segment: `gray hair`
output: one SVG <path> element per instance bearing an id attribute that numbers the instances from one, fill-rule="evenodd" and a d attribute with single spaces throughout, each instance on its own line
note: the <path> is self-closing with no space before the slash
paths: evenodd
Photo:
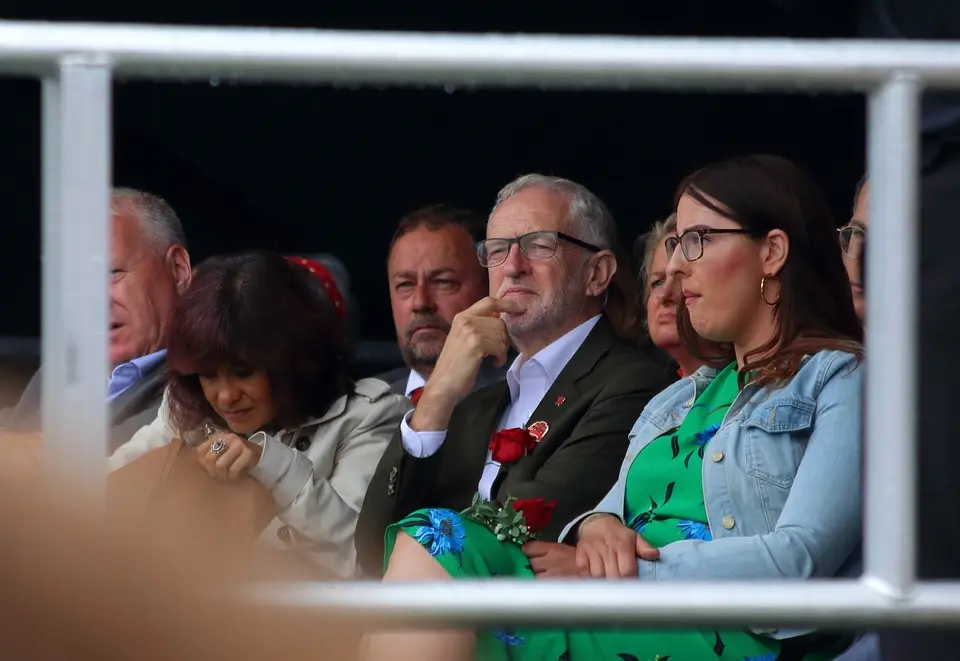
<path id="1" fill-rule="evenodd" d="M 534 188 L 549 190 L 568 197 L 567 221 L 572 233 L 581 240 L 603 249 L 614 249 L 618 244 L 618 231 L 615 221 L 604 203 L 586 187 L 571 180 L 538 174 L 526 174 L 505 185 L 499 192 L 491 214 L 506 200 L 524 190 Z"/>
<path id="2" fill-rule="evenodd" d="M 142 229 L 154 245 L 161 249 L 165 249 L 171 245 L 178 245 L 186 247 L 186 238 L 181 221 L 171 206 L 162 198 L 156 195 L 136 189 L 124 187 L 114 187 L 111 193 L 111 203 L 128 202 L 134 206 Z"/>

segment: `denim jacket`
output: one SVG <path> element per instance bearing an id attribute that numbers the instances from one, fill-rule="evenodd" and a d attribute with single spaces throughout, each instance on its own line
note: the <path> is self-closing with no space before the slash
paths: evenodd
<path id="1" fill-rule="evenodd" d="M 641 581 L 801 579 L 852 576 L 858 572 L 861 534 L 861 367 L 855 355 L 838 351 L 823 351 L 806 358 L 796 376 L 776 390 L 747 386 L 730 407 L 719 429 L 705 448 L 702 476 L 706 513 L 713 541 L 685 540 L 663 546 L 658 562 L 637 561 Z M 586 513 L 568 525 L 561 535 L 563 540 L 585 515 L 602 512 L 624 518 L 624 486 L 633 460 L 650 441 L 679 426 L 694 402 L 694 394 L 702 392 L 718 372 L 706 366 L 664 390 L 648 404 L 630 432 L 630 444 L 616 484 L 593 512 Z M 783 639 L 803 632 L 766 630 L 762 631 Z"/>

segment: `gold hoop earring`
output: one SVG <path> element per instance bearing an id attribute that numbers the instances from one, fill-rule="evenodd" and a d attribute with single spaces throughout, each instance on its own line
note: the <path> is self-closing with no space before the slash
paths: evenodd
<path id="1" fill-rule="evenodd" d="M 778 294 L 777 299 L 772 302 L 768 301 L 765 295 L 765 284 L 766 278 L 765 276 L 761 278 L 760 290 L 760 294 L 761 300 L 765 303 L 770 306 L 774 306 L 778 304 L 780 299 L 780 294 Z"/>

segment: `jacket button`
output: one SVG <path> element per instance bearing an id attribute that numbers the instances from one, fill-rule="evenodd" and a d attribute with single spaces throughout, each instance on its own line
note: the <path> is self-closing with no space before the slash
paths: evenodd
<path id="1" fill-rule="evenodd" d="M 310 448 L 311 444 L 311 439 L 306 437 L 302 437 L 296 441 L 295 445 L 295 449 L 301 452 L 304 452 Z"/>
<path id="2" fill-rule="evenodd" d="M 735 526 L 735 521 L 733 517 L 728 515 L 728 516 L 723 517 L 721 524 L 724 529 L 729 530 L 733 529 Z"/>
<path id="3" fill-rule="evenodd" d="M 292 538 L 290 530 L 288 526 L 284 526 L 278 529 L 277 534 L 278 539 L 285 544 L 291 544 Z"/>
<path id="4" fill-rule="evenodd" d="M 724 457 L 724 456 L 723 452 L 718 450 L 719 451 L 715 451 L 712 455 L 711 458 L 713 462 L 718 463 L 722 461 Z"/>

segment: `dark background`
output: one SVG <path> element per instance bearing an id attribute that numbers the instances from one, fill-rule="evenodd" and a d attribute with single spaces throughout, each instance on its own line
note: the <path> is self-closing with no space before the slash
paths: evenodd
<path id="1" fill-rule="evenodd" d="M 142 188 L 165 196 L 183 218 L 195 263 L 214 252 L 260 247 L 295 253 L 333 252 L 347 264 L 359 304 L 362 339 L 391 341 L 393 334 L 383 263 L 393 223 L 406 212 L 424 204 L 442 201 L 487 210 L 499 188 L 516 175 L 532 171 L 556 174 L 583 182 L 607 202 L 629 240 L 669 212 L 673 187 L 688 171 L 713 159 L 755 150 L 780 153 L 809 167 L 823 183 L 839 217 L 849 216 L 852 192 L 864 164 L 864 104 L 862 96 L 743 95 L 610 92 L 471 91 L 403 88 L 350 90 L 319 87 L 238 86 L 136 82 L 116 84 L 114 108 L 114 183 Z M 265 3 L 255 6 L 194 2 L 121 4 L 99 0 L 72 3 L 34 0 L 9 5 L 0 12 L 7 19 L 57 20 L 468 32 L 732 36 L 847 37 L 855 33 L 852 12 L 842 0 L 787 13 L 770 0 L 603 3 L 439 2 Z M 39 331 L 40 98 L 37 81 L 0 80 L 0 152 L 5 160 L 0 185 L 6 251 L 0 263 L 0 282 L 4 283 L 0 336 L 37 338 Z"/>

